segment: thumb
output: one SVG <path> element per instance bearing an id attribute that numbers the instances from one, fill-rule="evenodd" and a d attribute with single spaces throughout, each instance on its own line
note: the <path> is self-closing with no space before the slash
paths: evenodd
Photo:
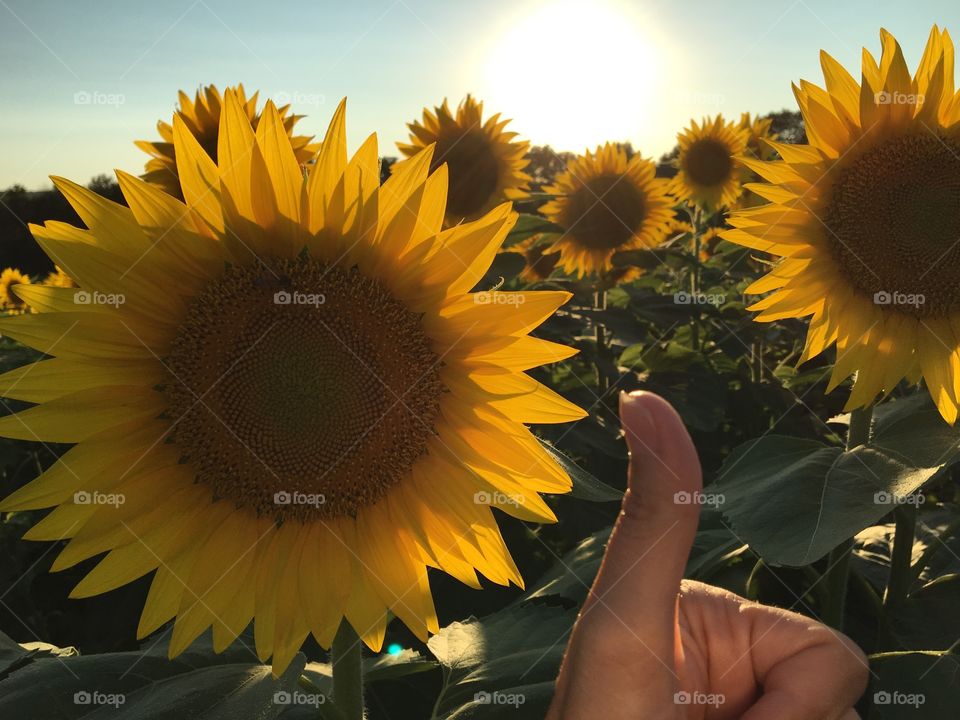
<path id="1" fill-rule="evenodd" d="M 702 488 L 701 470 L 693 443 L 676 411 L 663 399 L 651 393 L 637 392 L 620 395 L 621 418 L 630 454 L 629 485 L 602 563 L 569 642 L 549 718 L 620 717 L 662 717 L 680 683 L 677 673 L 676 602 L 686 561 L 697 530 L 699 508 L 694 496 Z"/>
<path id="2" fill-rule="evenodd" d="M 699 516 L 698 496 L 702 486 L 701 469 L 693 443 L 679 415 L 667 401 L 652 393 L 636 391 L 630 394 L 620 393 L 620 412 L 630 456 L 628 489 L 591 595 L 608 603 L 631 608 L 633 614 L 668 616 L 672 618 L 676 597 L 696 532 Z M 672 627 L 669 631 L 672 645 Z"/>

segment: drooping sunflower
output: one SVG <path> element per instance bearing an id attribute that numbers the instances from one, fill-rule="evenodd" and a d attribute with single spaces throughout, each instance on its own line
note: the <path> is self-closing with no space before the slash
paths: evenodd
<path id="1" fill-rule="evenodd" d="M 673 199 L 667 195 L 667 182 L 655 176 L 655 163 L 638 155 L 628 159 L 625 149 L 612 143 L 608 143 L 571 160 L 555 184 L 544 188 L 544 193 L 559 196 L 542 206 L 541 212 L 550 220 L 566 230 L 555 242 L 553 248 L 560 253 L 560 262 L 565 271 L 582 276 L 592 273 L 602 273 L 612 269 L 611 259 L 615 253 L 631 249 L 655 247 L 665 238 L 673 215 L 672 210 Z"/>
<path id="2" fill-rule="evenodd" d="M 722 231 L 722 227 L 711 227 L 706 229 L 701 237 L 700 244 L 699 258 L 703 263 L 710 259 L 713 255 L 717 244 L 720 239 L 720 235 Z"/>
<path id="3" fill-rule="evenodd" d="M 575 350 L 527 335 L 570 297 L 564 292 L 472 293 L 517 217 L 506 203 L 476 221 L 442 231 L 447 170 L 429 173 L 433 148 L 427 148 L 380 187 L 376 136 L 371 136 L 348 161 L 342 103 L 306 180 L 278 110 L 268 101 L 255 132 L 238 93 L 225 92 L 216 164 L 178 115 L 172 132 L 184 203 L 132 175 L 117 173 L 129 210 L 65 179 L 54 180 L 89 229 L 53 222 L 30 228 L 45 251 L 65 266 L 94 301 L 77 306 L 73 290 L 39 285 L 21 290 L 39 313 L 3 321 L 0 330 L 54 357 L 0 376 L 0 394 L 41 404 L 0 421 L 0 436 L 77 444 L 40 477 L 2 501 L 3 511 L 56 507 L 25 536 L 34 540 L 71 539 L 52 566 L 57 571 L 104 552 L 108 553 L 71 593 L 76 598 L 103 593 L 155 571 L 138 630 L 140 638 L 175 618 L 169 652 L 173 658 L 212 624 L 215 650 L 223 650 L 253 620 L 257 653 L 282 673 L 309 632 L 326 647 L 344 618 L 373 650 L 381 648 L 389 610 L 423 639 L 438 628 L 426 571 L 434 566 L 477 588 L 478 572 L 499 584 L 523 583 L 492 516 L 494 506 L 525 520 L 555 520 L 539 493 L 566 493 L 571 480 L 525 425 L 576 420 L 585 413 L 524 373 L 532 367 L 570 357 Z"/>
<path id="4" fill-rule="evenodd" d="M 447 100 L 433 110 L 424 108 L 421 121 L 409 123 L 410 143 L 397 143 L 398 150 L 407 158 L 412 158 L 428 145 L 435 144 L 432 171 L 444 163 L 448 165 L 449 181 L 445 224 L 451 226 L 463 221 L 476 219 L 506 199 L 518 199 L 526 196 L 530 177 L 524 171 L 529 143 L 516 140 L 517 133 L 504 130 L 509 122 L 497 113 L 483 121 L 483 103 L 468 95 L 459 105 L 455 114 L 450 109 Z M 391 170 L 398 173 L 409 160 L 394 163 Z"/>
<path id="5" fill-rule="evenodd" d="M 17 293 L 22 287 L 31 283 L 30 277 L 17 269 L 7 267 L 0 274 L 0 309 L 9 314 L 17 314 L 29 311 L 29 306 Z"/>
<path id="6" fill-rule="evenodd" d="M 671 237 L 677 235 L 689 233 L 692 234 L 694 229 L 691 223 L 676 216 L 673 216 L 668 223 L 667 237 Z"/>
<path id="7" fill-rule="evenodd" d="M 524 269 L 520 272 L 520 277 L 528 282 L 534 282 L 546 279 L 553 273 L 559 259 L 559 254 L 551 251 L 551 244 L 549 240 L 543 240 L 542 235 L 538 233 L 504 250 L 504 251 L 517 253 L 523 256 L 525 263 Z"/>
<path id="8" fill-rule="evenodd" d="M 678 134 L 680 152 L 677 160 L 678 172 L 671 182 L 671 193 L 680 199 L 702 208 L 707 212 L 713 212 L 725 206 L 733 206 L 742 191 L 741 177 L 737 159 L 747 148 L 748 132 L 718 115 L 712 120 L 708 118 L 699 123 L 692 119 L 690 126 Z"/>
<path id="9" fill-rule="evenodd" d="M 218 152 L 220 120 L 223 103 L 223 97 L 215 85 L 209 85 L 197 91 L 193 100 L 184 92 L 179 91 L 179 106 L 173 115 L 180 118 L 210 158 L 216 161 Z M 182 200 L 172 125 L 160 119 L 156 125 L 162 141 L 135 141 L 136 146 L 151 156 L 145 167 L 144 180 L 157 185 L 169 193 Z M 297 136 L 293 134 L 295 125 L 303 116 L 289 113 L 289 104 L 278 108 L 285 131 L 288 135 L 298 162 L 304 164 L 313 157 L 317 148 L 311 144 L 312 136 Z M 261 115 L 257 108 L 259 91 L 247 98 L 242 83 L 229 89 L 236 93 L 244 113 L 255 130 Z"/>
<path id="10" fill-rule="evenodd" d="M 54 270 L 44 279 L 43 284 L 51 286 L 69 288 L 76 286 L 72 279 L 58 266 L 55 266 Z"/>
<path id="11" fill-rule="evenodd" d="M 960 381 L 960 101 L 954 87 L 954 48 L 948 33 L 933 27 L 916 73 L 911 76 L 898 43 L 890 33 L 881 30 L 882 54 L 879 62 L 864 48 L 861 84 L 827 53 L 820 53 L 827 89 L 802 81 L 794 90 L 806 124 L 809 145 L 774 144 L 782 161 L 744 161 L 768 182 L 749 186 L 771 204 L 733 214 L 726 240 L 781 257 L 774 270 L 748 288 L 751 293 L 771 293 L 753 305 L 759 321 L 811 316 L 802 362 L 837 344 L 837 358 L 828 390 L 855 372 L 857 377 L 846 408 L 860 408 L 893 389 L 902 378 L 923 379 L 945 420 L 955 423 Z"/>

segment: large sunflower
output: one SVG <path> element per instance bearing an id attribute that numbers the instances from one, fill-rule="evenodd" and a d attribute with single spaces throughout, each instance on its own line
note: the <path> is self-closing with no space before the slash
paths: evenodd
<path id="1" fill-rule="evenodd" d="M 948 34 L 934 26 L 916 74 L 912 78 L 897 42 L 889 32 L 881 31 L 882 55 L 879 63 L 864 49 L 861 85 L 833 58 L 821 52 L 826 90 L 805 81 L 794 88 L 805 122 L 810 145 L 774 144 L 782 162 L 744 161 L 768 182 L 749 187 L 772 203 L 733 215 L 725 239 L 782 257 L 773 271 L 747 289 L 754 293 L 771 293 L 754 305 L 761 321 L 812 315 L 802 361 L 837 343 L 837 358 L 829 388 L 856 372 L 856 382 L 847 404 L 848 410 L 873 402 L 879 393 L 889 393 L 903 377 L 923 378 L 944 419 L 956 421 L 960 371 L 960 97 L 954 90 L 954 49 Z"/>
<path id="2" fill-rule="evenodd" d="M 216 161 L 219 141 L 218 137 L 223 97 L 216 86 L 210 85 L 197 91 L 193 100 L 183 91 L 179 91 L 179 107 L 173 115 L 181 119 L 188 130 L 192 133 L 209 157 Z M 153 157 L 146 163 L 143 179 L 159 186 L 182 201 L 172 125 L 160 119 L 156 125 L 162 141 L 135 141 L 136 146 Z M 293 136 L 294 126 L 304 116 L 289 114 L 289 105 L 278 107 L 284 129 L 288 135 L 298 162 L 304 165 L 315 153 L 316 147 L 310 144 L 312 136 Z M 242 110 L 255 130 L 261 115 L 257 110 L 258 92 L 247 98 L 242 83 L 230 89 L 236 93 Z"/>
<path id="3" fill-rule="evenodd" d="M 225 92 L 216 164 L 178 116 L 172 130 L 184 203 L 132 175 L 117 173 L 129 210 L 64 179 L 54 180 L 89 229 L 53 222 L 31 228 L 46 253 L 68 268 L 89 301 L 78 306 L 73 289 L 34 285 L 20 290 L 39 313 L 0 322 L 2 332 L 55 357 L 0 376 L 4 396 L 42 404 L 0 420 L 0 435 L 76 444 L 59 462 L 1 503 L 5 511 L 56 506 L 26 537 L 36 540 L 71 539 L 53 565 L 54 571 L 108 553 L 71 593 L 75 598 L 103 593 L 156 570 L 137 633 L 142 637 L 175 617 L 169 655 L 176 656 L 212 624 L 215 649 L 226 647 L 253 620 L 257 653 L 281 673 L 310 631 L 326 647 L 344 617 L 372 649 L 380 649 L 390 610 L 422 638 L 439 629 L 426 574 L 434 566 L 477 588 L 478 571 L 497 584 L 523 583 L 494 521 L 493 506 L 527 521 L 553 521 L 555 516 L 537 493 L 564 493 L 571 480 L 525 426 L 579 419 L 585 413 L 523 372 L 573 355 L 573 349 L 527 335 L 570 296 L 562 292 L 472 293 L 517 217 L 506 203 L 474 222 L 442 232 L 447 171 L 429 172 L 432 148 L 425 149 L 381 188 L 375 135 L 347 160 L 343 107 L 337 110 L 315 165 L 305 180 L 280 113 L 269 101 L 255 132 L 238 93 Z"/>
<path id="4" fill-rule="evenodd" d="M 615 253 L 630 249 L 656 247 L 667 234 L 673 215 L 672 209 L 673 199 L 667 195 L 667 182 L 655 176 L 655 163 L 638 155 L 628 158 L 624 148 L 608 143 L 572 159 L 553 185 L 544 188 L 545 193 L 558 196 L 543 206 L 540 211 L 550 220 L 566 230 L 554 243 L 553 250 L 560 252 L 560 262 L 565 271 L 581 276 L 609 271 L 612 267 L 611 259 Z"/>
<path id="5" fill-rule="evenodd" d="M 680 151 L 678 159 L 678 173 L 672 180 L 671 193 L 681 200 L 687 201 L 709 212 L 734 204 L 742 192 L 741 178 L 737 158 L 747 149 L 748 131 L 726 120 L 719 114 L 713 120 L 705 119 L 702 124 L 692 119 L 690 126 L 677 135 Z"/>
<path id="6" fill-rule="evenodd" d="M 450 226 L 466 220 L 476 219 L 506 199 L 516 199 L 526 196 L 530 176 L 523 172 L 527 162 L 525 158 L 530 143 L 516 140 L 517 133 L 504 130 L 510 120 L 502 119 L 499 113 L 483 120 L 483 105 L 468 94 L 458 107 L 456 113 L 452 113 L 446 100 L 432 111 L 425 107 L 421 122 L 409 123 L 410 144 L 397 143 L 398 149 L 408 158 L 414 157 L 426 146 L 436 144 L 431 170 L 436 170 L 443 162 L 448 165 L 449 182 L 445 223 Z M 398 173 L 408 160 L 395 163 L 391 170 Z"/>
<path id="7" fill-rule="evenodd" d="M 7 267 L 0 274 L 0 310 L 13 314 L 26 312 L 30 309 L 23 299 L 16 292 L 22 287 L 31 283 L 30 277 L 17 269 Z"/>

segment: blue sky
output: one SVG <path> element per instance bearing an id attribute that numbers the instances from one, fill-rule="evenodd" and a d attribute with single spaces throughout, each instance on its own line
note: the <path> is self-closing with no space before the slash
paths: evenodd
<path id="1" fill-rule="evenodd" d="M 629 140 L 646 155 L 657 155 L 671 148 L 676 131 L 691 118 L 719 112 L 734 116 L 794 106 L 789 82 L 801 78 L 819 81 L 818 50 L 824 47 L 849 68 L 858 69 L 861 45 L 878 51 L 878 27 L 885 26 L 900 39 L 912 67 L 916 63 L 932 23 L 940 23 L 960 37 L 960 5 L 954 0 L 916 0 L 910 3 L 851 0 L 472 0 L 355 0 L 351 2 L 269 0 L 95 0 L 0 0 L 0 188 L 18 182 L 30 188 L 47 187 L 50 173 L 82 181 L 115 167 L 139 173 L 145 158 L 132 141 L 154 138 L 157 118 L 169 120 L 180 88 L 192 93 L 200 84 L 241 82 L 268 97 L 291 97 L 296 111 L 309 115 L 298 128 L 321 134 L 340 97 L 348 96 L 350 142 L 355 147 L 371 132 L 378 132 L 382 154 L 395 154 L 394 141 L 405 138 L 405 123 L 418 115 L 422 106 L 474 92 L 492 109 L 514 118 L 513 129 L 535 142 L 574 151 L 607 140 Z"/>

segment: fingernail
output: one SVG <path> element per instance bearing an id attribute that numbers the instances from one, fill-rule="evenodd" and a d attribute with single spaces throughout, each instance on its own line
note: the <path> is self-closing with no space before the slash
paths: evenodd
<path id="1" fill-rule="evenodd" d="M 629 451 L 632 456 L 642 454 L 651 454 L 656 452 L 657 435 L 651 415 L 645 407 L 644 396 L 649 394 L 643 391 L 634 391 L 628 394 L 621 391 L 620 396 L 620 413 L 621 421 Z"/>

